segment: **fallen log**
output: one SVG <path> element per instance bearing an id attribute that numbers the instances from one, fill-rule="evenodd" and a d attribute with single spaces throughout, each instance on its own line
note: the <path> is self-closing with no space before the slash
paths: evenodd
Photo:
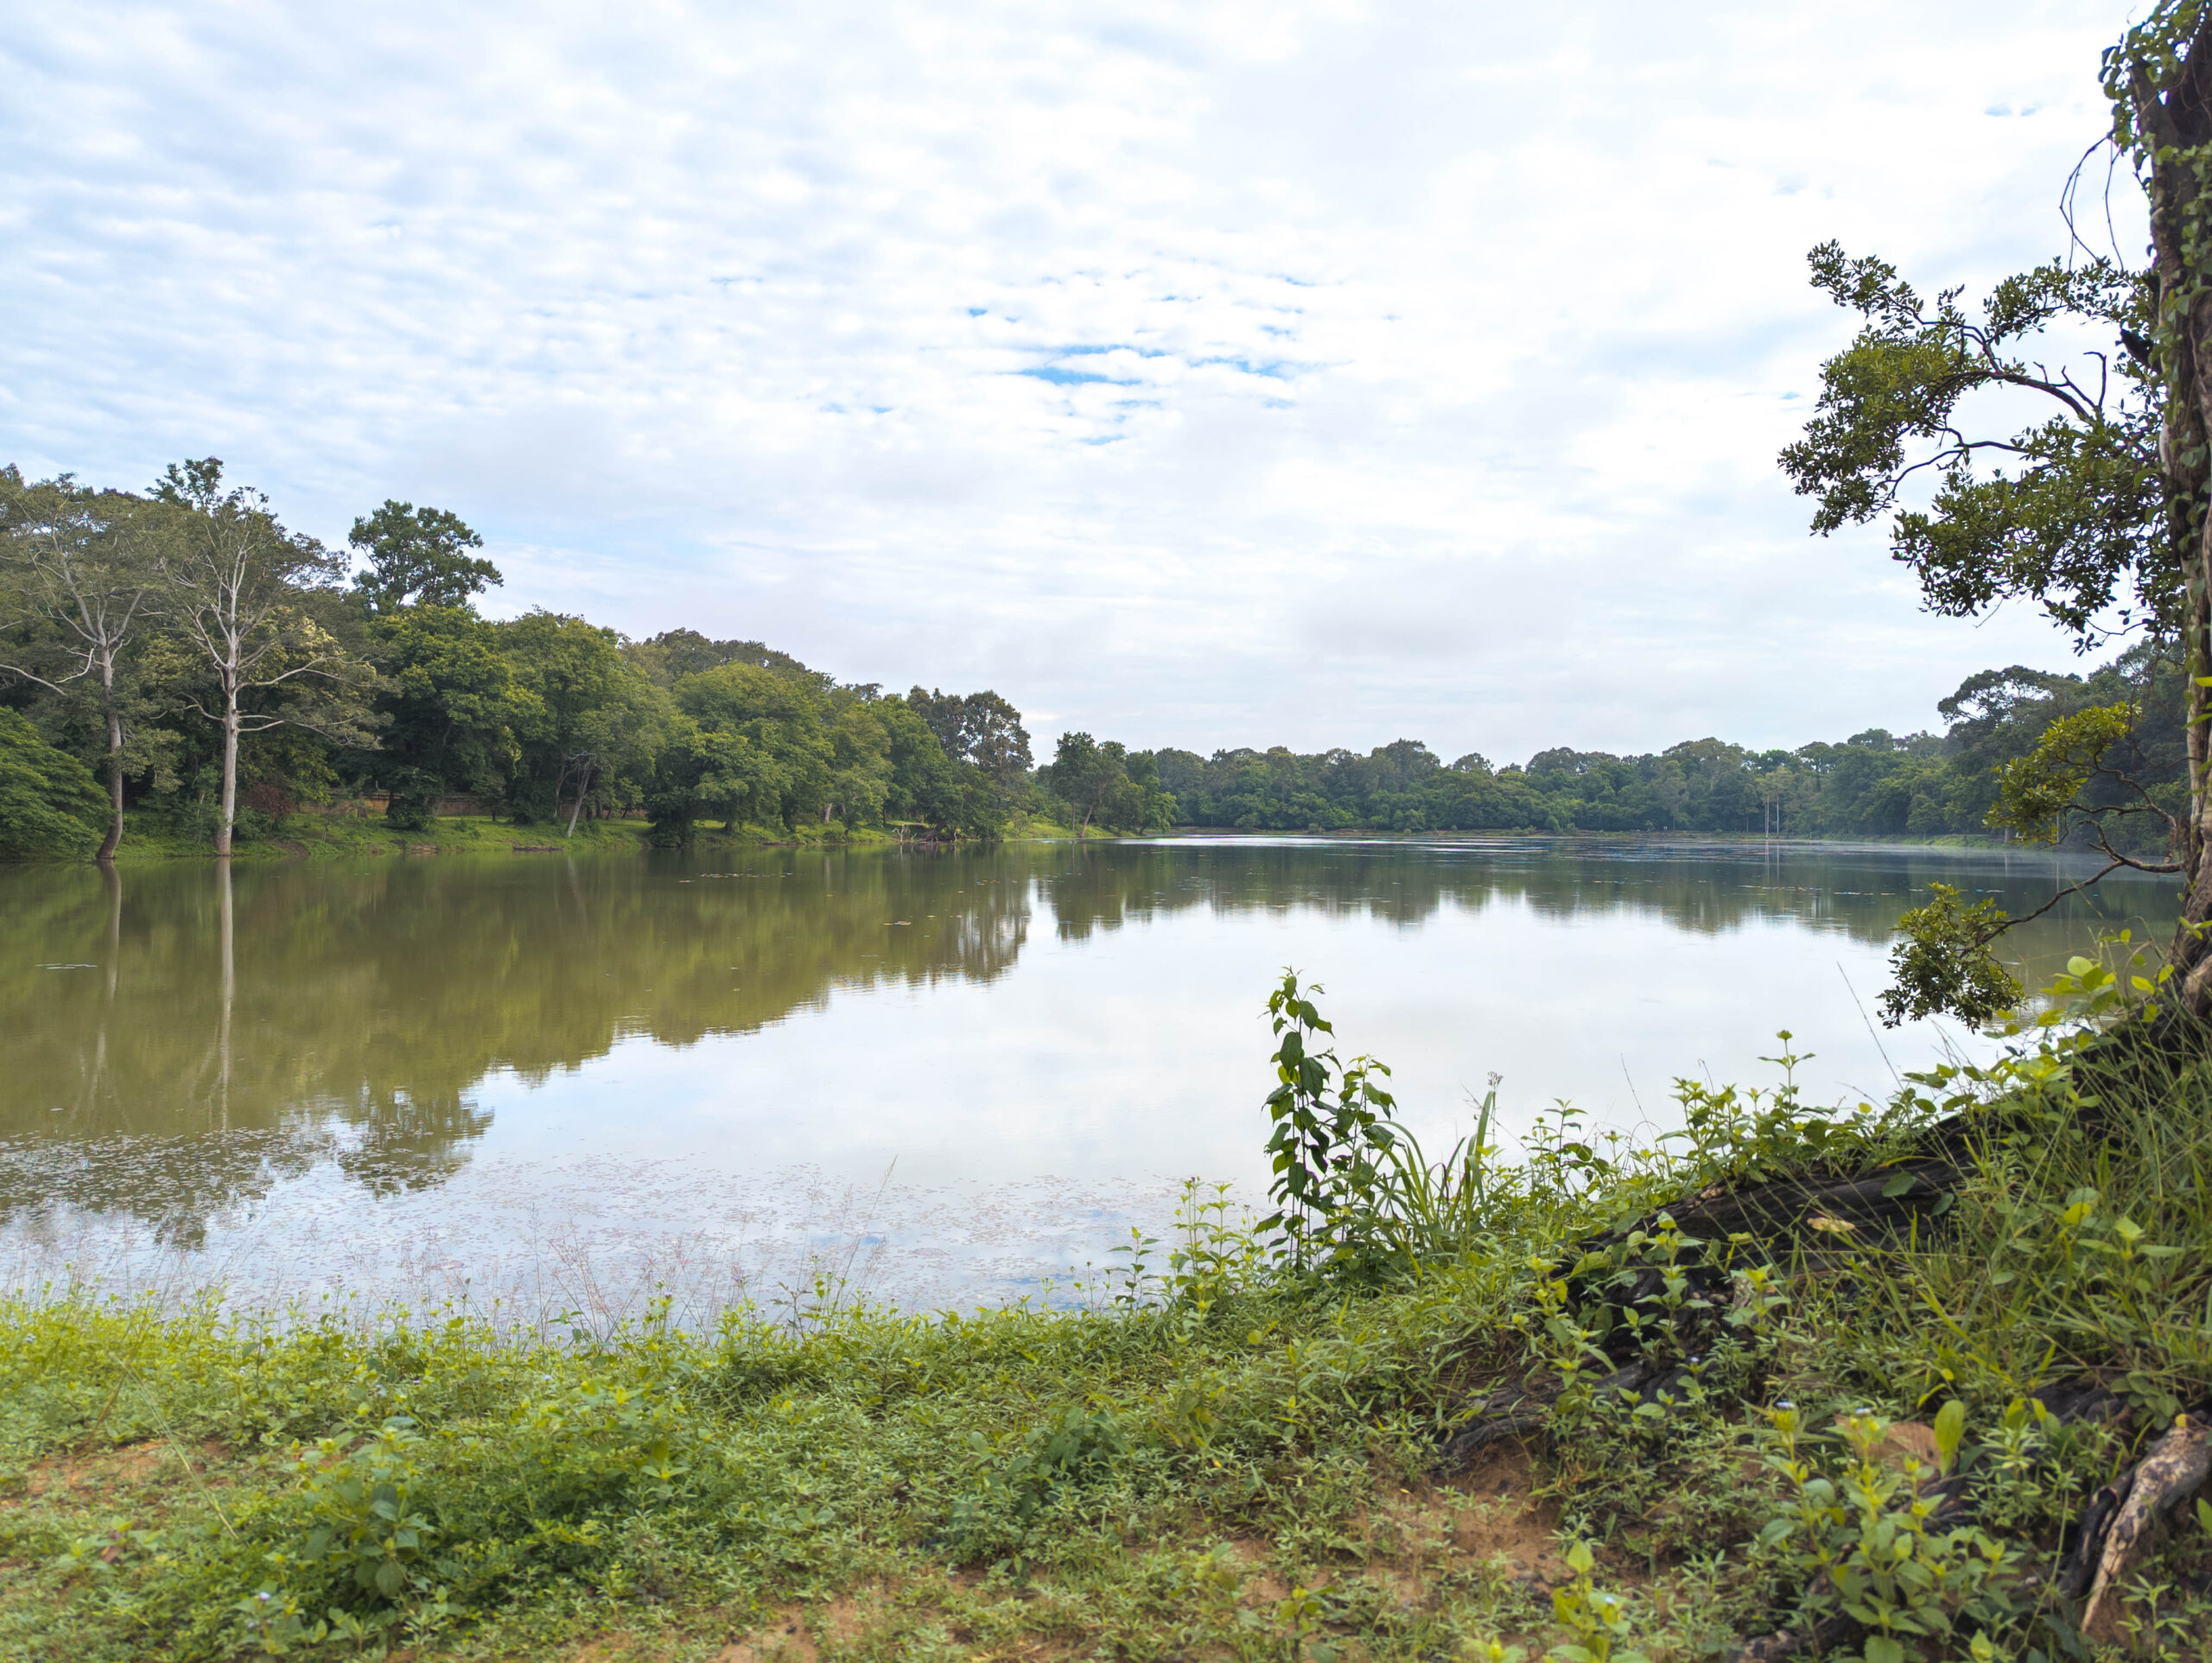
<path id="1" fill-rule="evenodd" d="M 2080 1626 L 2087 1638 L 2113 1645 L 2125 1639 L 2120 1609 L 2126 1597 L 2121 1589 L 2163 1536 L 2170 1516 L 2202 1488 L 2212 1468 L 2212 1435 L 2189 1415 L 2179 1416 L 2139 1463 L 2096 1499 L 2111 1496 L 2110 1504 L 2101 1508 L 2095 1530 L 2088 1528 L 2087 1515 L 2068 1579 L 2079 1585 L 2083 1570 L 2094 1564 Z"/>

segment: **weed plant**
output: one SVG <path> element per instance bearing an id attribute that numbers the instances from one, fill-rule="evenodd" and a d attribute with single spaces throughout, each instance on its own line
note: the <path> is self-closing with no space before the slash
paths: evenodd
<path id="1" fill-rule="evenodd" d="M 1787 1035 L 1772 1090 L 1678 1084 L 1682 1130 L 1648 1148 L 1589 1136 L 1571 1109 L 1549 1115 L 1512 1165 L 1489 1143 L 1496 1083 L 1471 1135 L 1433 1164 L 1392 1122 L 1379 1064 L 1337 1065 L 1311 990 L 1287 979 L 1278 1002 L 1276 1216 L 1251 1221 L 1220 1190 L 1192 1186 L 1170 1243 L 1137 1237 L 1084 1309 L 923 1315 L 873 1306 L 825 1282 L 785 1308 L 686 1332 L 668 1315 L 556 1340 L 456 1311 L 241 1317 L 209 1301 L 180 1312 L 67 1289 L 0 1305 L 0 1654 L 40 1659 L 405 1656 L 1363 1658 L 1674 1663 L 1821 1622 L 1858 1659 L 2094 1659 L 2053 1577 L 2086 1500 L 2212 1385 L 2212 1071 L 2189 1047 L 2130 1043 L 2145 1023 L 2121 975 L 2083 960 L 2000 1062 L 1915 1077 L 1891 1104 L 1826 1114 L 1800 1101 Z M 1669 1211 L 1726 1184 L 1872 1171 L 1911 1158 L 1938 1126 L 1963 1141 L 1965 1177 L 1942 1215 L 1901 1240 L 1697 1240 Z M 2125 1618 L 2139 1649 L 2212 1655 L 2207 1531 L 2185 1521 L 2139 1576 Z M 1527 1449 L 1464 1471 L 1445 1452 L 1497 1393 L 1541 1387 L 1551 1403 Z M 2060 1424 L 2037 1393 L 2094 1374 L 2126 1416 Z M 1646 1364 L 1639 1390 L 1616 1386 L 1621 1355 Z M 1939 1514 L 1963 1482 L 1973 1519 Z"/>

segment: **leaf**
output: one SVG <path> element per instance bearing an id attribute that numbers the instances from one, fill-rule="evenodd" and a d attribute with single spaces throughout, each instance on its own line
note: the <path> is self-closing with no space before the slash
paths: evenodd
<path id="1" fill-rule="evenodd" d="M 1966 1423 L 1966 1412 L 1963 1401 L 1955 1398 L 1945 1404 L 1935 1419 L 1933 1431 L 1936 1444 L 1939 1470 L 1947 1476 L 1952 1469 L 1963 1438 Z"/>
<path id="2" fill-rule="evenodd" d="M 1908 1194 L 1918 1183 L 1918 1176 L 1910 1173 L 1898 1173 L 1891 1177 L 1884 1186 L 1881 1193 L 1884 1197 L 1893 1199 Z"/>

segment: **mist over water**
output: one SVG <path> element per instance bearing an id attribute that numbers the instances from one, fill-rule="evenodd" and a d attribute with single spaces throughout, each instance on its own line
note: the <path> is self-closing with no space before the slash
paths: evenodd
<path id="1" fill-rule="evenodd" d="M 219 1280 L 238 1298 L 500 1298 L 527 1311 L 633 1310 L 660 1285 L 697 1308 L 778 1298 L 821 1270 L 913 1305 L 1054 1297 L 1135 1225 L 1157 1234 L 1187 1177 L 1264 1194 L 1265 993 L 1287 963 L 1323 983 L 1341 1050 L 1389 1062 L 1404 1120 L 1440 1153 L 1494 1071 L 1509 1136 L 1563 1097 L 1605 1127 L 1663 1130 L 1676 1076 L 1764 1083 L 1778 1027 L 1791 1028 L 1812 1096 L 1855 1102 L 1953 1048 L 1983 1054 L 1987 1041 L 1932 1025 L 1884 1031 L 1871 1019 L 1896 917 L 1940 879 L 2026 911 L 2069 858 L 1897 848 L 1510 838 L 1447 841 L 1192 839 L 919 853 L 767 851 L 579 859 L 543 854 L 303 864 L 0 870 L 0 1275 L 18 1283 L 73 1275 L 172 1292 Z M 2164 940 L 2175 914 L 2170 885 L 2113 879 L 2007 938 L 2031 987 L 2107 929 Z"/>

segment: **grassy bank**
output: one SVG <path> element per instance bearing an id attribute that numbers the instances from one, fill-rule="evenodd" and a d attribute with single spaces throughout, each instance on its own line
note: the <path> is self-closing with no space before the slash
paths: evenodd
<path id="1" fill-rule="evenodd" d="M 299 813 L 238 841 L 234 858 L 245 860 L 334 860 L 383 856 L 491 853 L 637 854 L 649 847 L 647 822 L 641 819 L 583 821 L 569 835 L 564 823 L 519 824 L 479 816 L 441 816 L 429 828 L 395 829 L 378 814 L 353 815 Z M 702 843 L 754 847 L 858 847 L 896 845 L 898 833 L 872 828 L 849 828 L 832 822 L 826 825 L 803 823 L 796 828 L 701 827 L 696 835 Z M 206 836 L 178 831 L 161 822 L 131 820 L 117 858 L 124 863 L 211 858 L 212 845 Z"/>
<path id="2" fill-rule="evenodd" d="M 2200 1655 L 2212 1648 L 2212 1540 L 2182 1495 L 2131 1559 L 2088 1641 L 2063 1573 L 2085 1507 L 2212 1391 L 2212 1076 L 2203 1066 L 2045 1034 L 2002 1066 L 1928 1077 L 1883 1109 L 1816 1114 L 1794 1095 L 1685 1088 L 1685 1134 L 1662 1152 L 1615 1148 L 1554 1120 L 1515 1170 L 1472 1158 L 1316 1170 L 1341 1204 L 1314 1221 L 1303 1270 L 1282 1258 L 1284 1241 L 1193 1196 L 1175 1241 L 1134 1247 L 1084 1311 L 922 1318 L 843 1305 L 827 1285 L 779 1315 L 689 1335 L 652 1323 L 607 1335 L 511 1333 L 464 1314 L 246 1323 L 66 1296 L 0 1307 L 0 1653 L 54 1659 L 308 1655 L 775 1659 L 986 1657 L 1675 1660 L 1789 1653 L 1794 1645 L 1868 1660 Z"/>

